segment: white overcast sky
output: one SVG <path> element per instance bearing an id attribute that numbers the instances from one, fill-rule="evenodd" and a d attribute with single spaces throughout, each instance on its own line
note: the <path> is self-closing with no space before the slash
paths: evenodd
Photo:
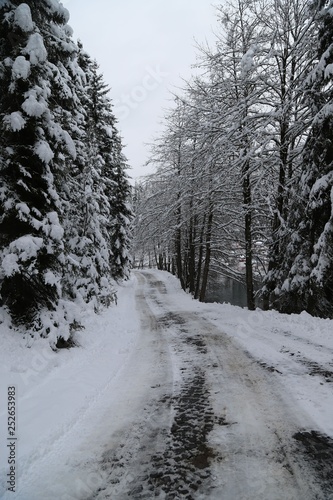
<path id="1" fill-rule="evenodd" d="M 190 66 L 195 63 L 196 57 L 195 40 L 202 44 L 206 40 L 211 43 L 214 39 L 213 32 L 217 25 L 214 6 L 222 2 L 210 0 L 95 0 L 61 0 L 70 13 L 70 25 L 74 30 L 74 39 L 80 39 L 90 56 L 96 59 L 104 76 L 105 81 L 110 87 L 119 129 L 126 147 L 124 151 L 132 168 L 130 175 L 134 178 L 149 173 L 149 169 L 142 167 L 148 158 L 149 148 L 144 144 L 151 142 L 153 137 L 158 133 L 165 109 L 169 106 L 170 91 L 183 84 L 180 77 L 188 78 L 193 71 Z"/>

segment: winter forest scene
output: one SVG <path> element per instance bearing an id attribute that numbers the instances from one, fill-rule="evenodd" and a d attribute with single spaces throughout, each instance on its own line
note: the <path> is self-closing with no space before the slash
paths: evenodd
<path id="1" fill-rule="evenodd" d="M 333 500 L 333 0 L 178 0 L 141 2 L 97 0 L 0 0 L 0 500 L 208 500 Z"/>

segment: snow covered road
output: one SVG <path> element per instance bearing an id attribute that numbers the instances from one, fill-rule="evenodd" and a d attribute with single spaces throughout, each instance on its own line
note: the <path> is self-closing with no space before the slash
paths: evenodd
<path id="1" fill-rule="evenodd" d="M 176 279 L 167 273 L 149 270 L 137 272 L 130 285 L 120 290 L 118 307 L 111 310 L 98 320 L 86 319 L 86 331 L 78 335 L 82 348 L 50 355 L 40 377 L 38 372 L 31 386 L 23 383 L 31 372 L 31 362 L 22 346 L 19 355 L 1 365 L 6 383 L 15 383 L 22 395 L 19 406 L 18 487 L 16 493 L 6 492 L 4 480 L 0 497 L 24 500 L 113 500 L 163 498 L 167 499 L 266 500 L 308 500 L 333 498 L 333 422 L 333 321 L 313 319 L 308 315 L 279 315 L 274 312 L 253 312 L 227 305 L 198 303 L 182 292 Z M 5 425 L 4 413 L 0 417 L 1 430 Z M 96 331 L 92 345 L 87 336 Z M 2 475 L 6 469 L 1 462 Z M 9 348 L 5 341 L 4 352 Z"/>
<path id="2" fill-rule="evenodd" d="M 302 439 L 304 429 L 311 429 L 311 418 L 302 412 L 292 399 L 279 384 L 273 370 L 267 370 L 264 364 L 256 361 L 219 328 L 202 317 L 202 306 L 193 301 L 181 304 L 178 297 L 167 293 L 166 282 L 156 279 L 156 272 L 146 272 L 139 276 L 141 284 L 141 310 L 144 318 L 154 313 L 154 323 L 169 341 L 174 377 L 173 391 L 170 395 L 165 387 L 164 401 L 169 399 L 172 419 L 165 430 L 158 454 L 155 450 L 146 462 L 141 474 L 136 475 L 136 464 L 142 461 L 137 457 L 123 468 L 131 471 L 133 479 L 131 487 L 125 483 L 118 498 L 149 498 L 165 494 L 167 498 L 263 499 L 282 499 L 328 498 L 333 491 L 328 480 L 325 485 L 323 478 L 330 476 L 333 453 L 329 445 L 321 441 L 320 453 L 327 454 L 320 463 L 321 477 L 317 475 L 318 455 L 313 451 L 313 468 L 309 467 L 303 459 L 301 447 L 295 437 Z"/>

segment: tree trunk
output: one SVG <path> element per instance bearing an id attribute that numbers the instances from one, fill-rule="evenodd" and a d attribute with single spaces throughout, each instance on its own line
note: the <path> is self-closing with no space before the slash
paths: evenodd
<path id="1" fill-rule="evenodd" d="M 251 193 L 250 176 L 248 172 L 248 162 L 246 162 L 245 169 L 245 174 L 243 178 L 243 196 L 245 207 L 245 242 L 246 276 L 247 304 L 248 310 L 255 310 L 254 288 L 253 283 L 253 278 L 252 255 L 253 254 L 252 247 L 252 223 L 251 200 Z"/>
<path id="2" fill-rule="evenodd" d="M 181 234 L 181 230 L 179 227 L 176 232 L 176 262 L 177 276 L 180 281 L 182 289 L 185 290 L 185 285 L 183 277 L 182 255 Z"/>
<path id="3" fill-rule="evenodd" d="M 203 243 L 205 226 L 206 216 L 204 216 L 202 224 L 202 230 L 201 228 L 199 247 L 198 263 L 196 273 L 196 280 L 194 298 L 197 299 L 199 298 L 201 279 L 201 275 L 203 256 Z"/>
<path id="4" fill-rule="evenodd" d="M 189 290 L 191 294 L 193 294 L 195 290 L 195 225 L 193 219 L 193 217 L 191 217 L 190 225 L 189 242 L 189 262 L 188 266 L 189 282 Z"/>
<path id="5" fill-rule="evenodd" d="M 212 232 L 213 212 L 212 207 L 210 207 L 208 218 L 207 226 L 206 241 L 206 249 L 205 262 L 203 271 L 202 282 L 200 293 L 200 297 L 199 298 L 200 302 L 204 302 L 205 300 L 206 291 L 208 280 L 209 271 L 211 254 L 211 240 Z"/>

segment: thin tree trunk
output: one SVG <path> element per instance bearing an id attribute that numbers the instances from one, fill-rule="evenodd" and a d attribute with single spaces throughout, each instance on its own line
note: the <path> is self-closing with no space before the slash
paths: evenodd
<path id="1" fill-rule="evenodd" d="M 254 288 L 253 283 L 253 273 L 252 258 L 253 254 L 252 245 L 252 223 L 251 200 L 251 193 L 250 176 L 248 172 L 249 167 L 248 162 L 246 162 L 245 169 L 245 174 L 243 177 L 243 196 L 245 208 L 245 254 L 246 276 L 247 304 L 248 310 L 255 310 Z"/>
<path id="2" fill-rule="evenodd" d="M 203 244 L 205 225 L 206 218 L 204 215 L 202 226 L 200 237 L 199 247 L 198 264 L 196 274 L 196 281 L 194 298 L 197 299 L 199 298 L 201 279 L 201 275 L 203 256 Z"/>
<path id="3" fill-rule="evenodd" d="M 181 230 L 179 227 L 176 232 L 176 262 L 177 276 L 180 281 L 182 289 L 185 290 L 185 285 L 183 275 L 182 255 L 181 234 Z"/>
<path id="4" fill-rule="evenodd" d="M 211 255 L 211 241 L 212 231 L 213 213 L 212 206 L 210 208 L 207 225 L 206 242 L 206 249 L 205 262 L 203 272 L 202 281 L 199 300 L 204 303 L 205 299 L 206 291 L 208 280 L 209 271 Z"/>
<path id="5" fill-rule="evenodd" d="M 193 218 L 192 216 L 190 222 L 190 227 L 189 232 L 190 230 L 189 239 L 189 263 L 188 267 L 189 281 L 189 290 L 191 294 L 193 294 L 195 289 L 195 230 Z"/>

